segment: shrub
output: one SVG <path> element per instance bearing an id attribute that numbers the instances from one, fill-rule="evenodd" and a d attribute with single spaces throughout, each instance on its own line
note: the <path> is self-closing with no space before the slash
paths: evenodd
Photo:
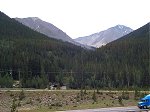
<path id="1" fill-rule="evenodd" d="M 123 105 L 122 98 L 123 97 L 119 96 L 118 99 L 119 104 L 122 105 Z"/>
<path id="2" fill-rule="evenodd" d="M 48 109 L 52 109 L 52 105 L 50 103 L 48 107 L 50 108 Z"/>
<path id="3" fill-rule="evenodd" d="M 97 102 L 97 99 L 95 91 L 93 93 L 92 100 L 93 98 L 93 102 Z"/>
<path id="4" fill-rule="evenodd" d="M 63 106 L 61 102 L 56 102 L 56 106 L 58 107 L 62 107 Z"/>
<path id="5" fill-rule="evenodd" d="M 14 98 L 11 106 L 11 112 L 17 112 L 17 105 L 15 101 L 15 100 Z"/>
<path id="6" fill-rule="evenodd" d="M 26 104 L 30 104 L 33 105 L 33 102 L 31 98 L 27 100 Z"/>
<path id="7" fill-rule="evenodd" d="M 82 88 L 80 92 L 81 100 L 83 100 L 84 94 L 83 90 Z"/>
<path id="8" fill-rule="evenodd" d="M 128 100 L 129 98 L 129 92 L 126 91 L 125 93 L 123 90 L 122 95 L 122 99 Z"/>
<path id="9" fill-rule="evenodd" d="M 140 90 L 136 89 L 135 90 L 134 95 L 134 99 L 136 100 L 140 100 L 139 99 L 141 95 Z"/>
<path id="10" fill-rule="evenodd" d="M 86 89 L 85 87 L 84 94 L 87 94 Z"/>
<path id="11" fill-rule="evenodd" d="M 25 94 L 23 90 L 22 90 L 19 95 L 19 100 L 23 100 L 25 98 Z"/>
<path id="12" fill-rule="evenodd" d="M 14 95 L 11 91 L 10 96 L 11 97 L 15 96 Z"/>
<path id="13" fill-rule="evenodd" d="M 21 102 L 19 101 L 17 105 L 18 105 L 19 108 L 21 106 Z"/>

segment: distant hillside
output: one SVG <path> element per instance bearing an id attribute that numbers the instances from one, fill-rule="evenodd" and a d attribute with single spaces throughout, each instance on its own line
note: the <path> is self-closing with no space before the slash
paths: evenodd
<path id="1" fill-rule="evenodd" d="M 44 21 L 40 19 L 37 17 L 30 17 L 26 18 L 16 18 L 14 19 L 29 27 L 34 30 L 46 35 L 49 37 L 62 40 L 65 41 L 73 43 L 74 42 L 68 35 L 58 28 L 52 24 Z"/>
<path id="2" fill-rule="evenodd" d="M 29 28 L 18 22 L 14 19 L 9 18 L 8 16 L 1 12 L 0 13 L 0 87 L 12 87 L 13 81 L 16 80 L 20 80 L 22 87 L 37 88 L 46 88 L 51 83 L 55 83 L 59 85 L 66 85 L 72 89 L 86 88 L 91 89 L 106 89 L 117 88 L 121 89 L 126 88 L 131 89 L 139 87 L 148 90 L 150 82 L 149 56 L 150 46 L 150 38 L 149 34 L 150 30 L 150 25 L 149 23 L 138 29 L 126 35 L 95 50 L 87 50 L 73 44 L 48 37 Z"/>
<path id="3" fill-rule="evenodd" d="M 91 36 L 80 37 L 76 39 L 75 40 L 75 41 L 85 45 L 87 45 L 95 47 L 101 47 L 102 45 L 106 45 L 108 43 L 121 37 L 133 31 L 132 29 L 123 25 L 119 25 L 112 27 L 104 31 L 101 31 L 101 32 L 90 35 Z"/>
<path id="4" fill-rule="evenodd" d="M 100 58 L 101 57 L 105 56 L 105 59 L 99 58 L 100 59 L 99 62 L 106 64 L 101 66 L 105 66 L 104 69 L 105 72 L 108 72 L 108 74 L 112 74 L 114 76 L 109 76 L 114 78 L 116 79 L 112 82 L 117 84 L 117 80 L 120 86 L 126 85 L 127 87 L 136 85 L 138 87 L 145 86 L 149 87 L 150 81 L 150 68 L 149 70 L 150 64 L 150 40 L 150 22 L 142 27 L 126 35 L 119 39 L 107 44 L 107 45 L 96 50 Z"/>
<path id="5" fill-rule="evenodd" d="M 92 48 L 86 45 L 83 45 L 77 42 L 76 42 L 64 32 L 52 24 L 44 21 L 40 19 L 37 17 L 29 17 L 27 18 L 14 18 L 14 19 L 27 26 L 34 30 L 39 32 L 51 38 L 52 38 L 64 41 L 64 42 L 68 42 L 79 46 L 84 47 L 82 48 L 92 49 Z"/>
<path id="6" fill-rule="evenodd" d="M 65 42 L 50 38 L 42 34 L 32 30 L 28 27 L 23 25 L 15 20 L 10 18 L 6 15 L 4 13 L 0 12 L 0 72 L 1 70 L 3 75 L 8 74 L 6 73 L 12 74 L 14 80 L 19 78 L 19 73 L 21 73 L 22 85 L 24 87 L 33 87 L 32 83 L 31 82 L 33 78 L 37 80 L 42 80 L 45 82 L 40 82 L 44 84 L 42 85 L 38 85 L 38 88 L 45 87 L 46 79 L 52 82 L 56 81 L 56 76 L 59 74 L 56 72 L 66 71 L 71 70 L 74 64 L 74 61 L 78 54 L 79 55 L 83 50 L 85 50 L 80 47 L 67 42 Z M 48 72 L 55 72 L 51 74 L 46 72 Z M 1 84 L 1 79 L 0 81 L 0 86 Z"/>

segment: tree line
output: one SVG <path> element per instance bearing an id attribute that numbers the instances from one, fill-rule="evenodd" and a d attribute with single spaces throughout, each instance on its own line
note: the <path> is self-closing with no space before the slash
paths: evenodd
<path id="1" fill-rule="evenodd" d="M 150 83 L 149 60 L 149 24 L 148 24 L 124 37 L 109 44 L 93 51 L 85 49 L 75 45 L 46 37 L 46 36 L 34 31 L 1 13 L 0 14 L 0 72 L 0 83 L 1 87 L 12 87 L 12 80 L 20 80 L 22 87 L 37 88 L 45 88 L 51 83 L 57 83 L 60 85 L 66 85 L 70 88 L 76 89 L 83 88 L 121 88 L 125 87 L 129 88 L 135 87 L 148 88 Z M 10 85 L 4 84 L 7 83 L 3 80 L 10 80 L 9 83 Z"/>

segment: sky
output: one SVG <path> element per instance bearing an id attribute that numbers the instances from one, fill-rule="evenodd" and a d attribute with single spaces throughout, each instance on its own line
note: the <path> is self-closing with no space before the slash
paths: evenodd
<path id="1" fill-rule="evenodd" d="M 136 29 L 140 27 L 149 22 L 150 22 L 150 0 L 0 0 L 0 11 L 4 12 L 7 15 L 12 18 L 18 17 L 19 18 L 34 17 L 38 17 L 43 20 L 48 22 L 51 23 L 65 32 L 72 38 L 75 38 L 89 35 L 98 32 L 102 31 L 119 24 L 127 26 L 135 30 Z"/>

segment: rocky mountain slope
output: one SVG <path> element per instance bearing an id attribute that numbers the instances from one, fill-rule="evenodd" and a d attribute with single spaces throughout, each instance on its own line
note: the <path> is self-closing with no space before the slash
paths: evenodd
<path id="1" fill-rule="evenodd" d="M 26 18 L 16 18 L 14 19 L 29 27 L 34 30 L 46 35 L 49 37 L 53 38 L 58 39 L 69 42 L 74 43 L 74 41 L 64 32 L 52 24 L 44 21 L 40 19 L 37 17 L 30 17 Z"/>
<path id="2" fill-rule="evenodd" d="M 88 36 L 82 37 L 78 37 L 80 38 L 75 39 L 75 41 L 85 45 L 87 45 L 95 47 L 101 47 L 102 45 L 106 45 L 107 43 L 112 42 L 112 41 L 117 39 L 123 36 L 128 34 L 129 33 L 133 31 L 132 29 L 123 25 L 117 25 L 115 26 L 110 28 L 106 30 L 96 33 L 93 34 Z"/>
<path id="3" fill-rule="evenodd" d="M 34 30 L 39 32 L 51 38 L 57 39 L 60 40 L 74 44 L 88 49 L 92 49 L 92 48 L 86 45 L 83 45 L 75 41 L 64 32 L 52 24 L 44 21 L 40 19 L 37 17 L 30 17 L 26 18 L 16 18 L 14 19 L 21 23 L 29 27 Z"/>

